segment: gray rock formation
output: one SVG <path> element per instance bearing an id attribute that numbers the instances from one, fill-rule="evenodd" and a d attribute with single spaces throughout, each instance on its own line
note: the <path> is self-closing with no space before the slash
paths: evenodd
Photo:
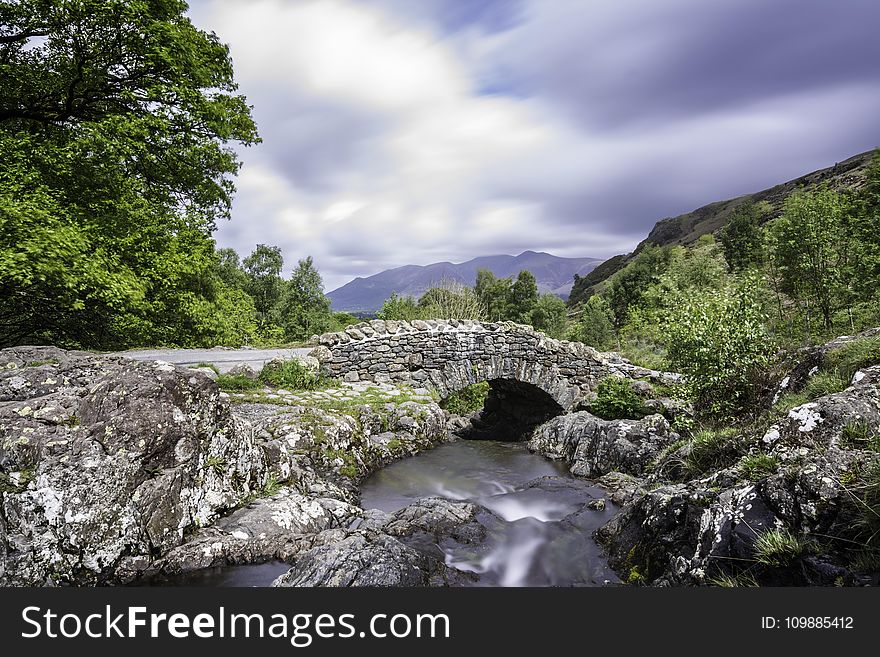
<path id="1" fill-rule="evenodd" d="M 880 365 L 857 372 L 850 388 L 792 409 L 782 421 L 754 439 L 750 454 L 764 454 L 779 466 L 752 481 L 737 467 L 719 470 L 702 479 L 683 483 L 629 488 L 627 505 L 598 535 L 608 548 L 611 562 L 627 581 L 673 585 L 705 583 L 714 577 L 738 572 L 745 564 L 751 568 L 750 575 L 767 584 L 819 585 L 869 583 L 871 578 L 849 569 L 840 555 L 860 544 L 857 517 L 862 510 L 850 483 L 880 458 L 875 450 L 847 438 L 854 423 L 880 433 Z M 782 528 L 791 531 L 805 548 L 793 559 L 791 568 L 768 568 L 755 561 L 755 541 L 762 533 Z"/>
<path id="2" fill-rule="evenodd" d="M 529 449 L 550 458 L 562 459 L 571 464 L 571 472 L 579 476 L 595 478 L 613 471 L 637 475 L 643 473 L 647 465 L 652 462 L 665 447 L 678 440 L 679 436 L 670 430 L 669 424 L 662 415 L 652 415 L 640 420 L 602 420 L 587 412 L 578 412 L 557 417 L 539 427 L 529 441 Z"/>
<path id="3" fill-rule="evenodd" d="M 224 510 L 235 506 L 263 485 L 268 472 L 263 455 L 246 431 L 239 431 L 227 404 L 221 403 L 219 389 L 209 378 L 159 361 L 136 363 L 115 357 L 69 354 L 56 350 L 50 355 L 43 349 L 18 348 L 0 351 L 0 467 L 5 481 L 0 528 L 0 581 L 19 584 L 58 582 L 98 583 L 110 580 L 117 566 L 134 556 L 161 553 L 181 543 L 185 529 L 210 523 Z"/>
<path id="4" fill-rule="evenodd" d="M 44 348 L 0 349 L 0 583 L 16 585 L 81 584 L 128 581 L 145 574 L 266 558 L 286 551 L 292 537 L 347 523 L 357 514 L 355 482 L 383 464 L 446 440 L 445 415 L 435 404 L 404 403 L 380 410 L 367 406 L 341 411 L 257 404 L 236 406 L 236 416 L 216 384 L 205 375 L 159 361 L 145 362 Z M 286 483 L 291 489 L 267 502 L 254 501 Z M 249 503 L 254 505 L 220 520 L 223 515 Z"/>
<path id="5" fill-rule="evenodd" d="M 477 543 L 486 538 L 486 528 L 478 519 L 478 513 L 490 518 L 492 513 L 473 504 L 437 498 L 426 498 L 376 522 L 366 522 L 356 528 L 328 530 L 304 540 L 300 552 L 290 559 L 293 565 L 290 571 L 276 580 L 275 586 L 333 586 L 350 587 L 373 586 L 438 586 L 463 584 L 471 581 L 471 576 L 447 567 L 438 544 L 447 540 L 463 543 Z"/>

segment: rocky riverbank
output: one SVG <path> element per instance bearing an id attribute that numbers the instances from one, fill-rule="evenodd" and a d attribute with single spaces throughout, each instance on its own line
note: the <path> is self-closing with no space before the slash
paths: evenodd
<path id="1" fill-rule="evenodd" d="M 389 515 L 359 507 L 358 483 L 381 467 L 467 433 L 468 422 L 441 409 L 432 392 L 385 382 L 340 382 L 318 391 L 259 390 L 228 394 L 221 391 L 210 371 L 44 347 L 0 349 L 0 584 L 24 586 L 121 584 L 157 580 L 203 569 L 280 560 L 292 566 L 276 586 L 422 586 L 471 584 L 473 575 L 450 567 L 437 545 L 451 537 L 460 545 L 480 544 L 496 516 L 488 508 L 469 502 L 427 498 Z M 544 422 L 529 435 L 529 450 L 568 463 L 573 474 L 588 480 L 563 485 L 550 479 L 533 484 L 565 495 L 573 512 L 564 521 L 581 527 L 579 517 L 606 508 L 588 489 L 592 481 L 604 486 L 618 513 L 595 533 L 624 583 L 658 585 L 863 585 L 880 583 L 876 545 L 880 427 L 880 366 L 872 345 L 850 370 L 840 369 L 840 350 L 877 338 L 875 331 L 803 352 L 790 360 L 766 409 L 740 428 L 686 433 L 687 407 L 645 380 L 630 381 L 651 414 L 637 419 L 603 420 L 590 413 L 589 402 Z M 833 368 L 848 375 L 840 390 L 827 390 L 816 383 Z"/>
<path id="2" fill-rule="evenodd" d="M 538 452 L 570 462 L 575 473 L 596 478 L 614 492 L 613 498 L 623 506 L 619 514 L 596 533 L 608 552 L 610 562 L 625 582 L 656 585 L 876 585 L 880 580 L 880 553 L 876 540 L 880 507 L 880 369 L 875 339 L 877 329 L 802 352 L 790 360 L 772 405 L 752 422 L 733 429 L 700 432 L 688 440 L 671 433 L 660 415 L 634 421 L 606 422 L 582 412 L 560 417 L 537 429 L 529 445 Z M 822 393 L 841 371 L 851 376 L 839 392 Z"/>
<path id="3" fill-rule="evenodd" d="M 0 349 L 0 583 L 9 585 L 96 584 L 127 582 L 161 573 L 289 556 L 294 537 L 348 524 L 363 514 L 357 503 L 356 482 L 381 465 L 447 440 L 446 414 L 427 396 L 401 401 L 398 389 L 343 390 L 338 397 L 323 394 L 307 406 L 276 395 L 259 403 L 230 404 L 230 400 L 206 374 L 160 362 L 134 362 L 123 358 L 65 351 L 49 347 Z"/>

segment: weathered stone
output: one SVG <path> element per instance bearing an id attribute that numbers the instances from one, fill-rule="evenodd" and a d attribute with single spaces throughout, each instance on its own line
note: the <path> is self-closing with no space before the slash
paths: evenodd
<path id="1" fill-rule="evenodd" d="M 294 558 L 291 570 L 277 579 L 273 585 L 282 587 L 319 586 L 347 587 L 378 586 L 383 587 L 396 586 L 420 587 L 429 585 L 434 577 L 443 575 L 447 569 L 442 562 L 432 559 L 385 534 L 367 530 L 348 532 L 341 530 L 329 530 L 317 535 L 314 540 L 314 546 L 300 553 Z"/>
<path id="2" fill-rule="evenodd" d="M 28 399 L 12 401 L 0 397 L 0 472 L 19 473 L 17 489 L 3 493 L 0 533 L 0 583 L 33 585 L 51 582 L 83 584 L 110 582 L 123 558 L 164 552 L 181 543 L 186 529 L 212 522 L 222 510 L 233 507 L 264 483 L 267 471 L 262 452 L 247 433 L 238 434 L 236 423 L 212 380 L 163 362 L 137 362 L 115 357 L 58 353 L 58 362 L 50 377 L 31 368 L 0 371 L 0 391 L 15 376 L 39 374 Z M 14 362 L 17 349 L 0 351 L 0 360 Z M 48 380 L 58 382 L 50 387 L 42 385 Z"/>
<path id="3" fill-rule="evenodd" d="M 254 380 L 258 378 L 258 373 L 246 363 L 240 363 L 229 370 L 228 375 L 233 376 L 242 376 Z"/>
<path id="4" fill-rule="evenodd" d="M 641 474 L 649 463 L 668 445 L 680 437 L 670 430 L 668 422 L 661 415 L 653 415 L 640 420 L 621 420 L 607 421 L 596 417 L 587 412 L 578 412 L 555 418 L 538 428 L 529 442 L 529 449 L 551 458 L 562 459 L 572 464 L 572 473 L 581 476 L 594 478 L 613 471 L 618 471 L 633 474 Z"/>

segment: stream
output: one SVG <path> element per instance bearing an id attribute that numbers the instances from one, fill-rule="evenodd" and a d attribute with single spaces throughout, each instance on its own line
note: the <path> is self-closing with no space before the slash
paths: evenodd
<path id="1" fill-rule="evenodd" d="M 524 443 L 483 440 L 459 440 L 390 464 L 369 477 L 361 486 L 361 507 L 392 513 L 422 498 L 436 496 L 478 504 L 491 512 L 478 514 L 477 521 L 486 528 L 486 539 L 478 544 L 460 543 L 450 537 L 444 538 L 439 545 L 448 566 L 472 574 L 476 586 L 599 586 L 618 583 L 619 579 L 609 567 L 601 549 L 592 538 L 594 530 L 606 523 L 617 510 L 609 500 L 604 509 L 590 509 L 585 506 L 591 499 L 606 498 L 605 491 L 571 475 L 565 465 L 529 452 Z M 202 570 L 157 580 L 152 583 L 176 586 L 270 586 L 274 579 L 288 570 L 289 564 L 274 562 Z"/>
<path id="2" fill-rule="evenodd" d="M 435 496 L 472 502 L 491 510 L 496 515 L 484 514 L 478 518 L 487 529 L 487 540 L 479 545 L 460 544 L 451 538 L 444 539 L 440 546 L 448 566 L 476 574 L 477 586 L 599 586 L 619 582 L 618 578 L 608 566 L 602 551 L 592 538 L 592 532 L 609 520 L 615 512 L 609 500 L 604 510 L 585 509 L 584 505 L 592 498 L 606 498 L 605 491 L 570 475 L 565 465 L 528 452 L 524 443 L 481 440 L 460 440 L 391 464 L 369 477 L 361 487 L 361 506 L 392 513 L 421 498 Z"/>

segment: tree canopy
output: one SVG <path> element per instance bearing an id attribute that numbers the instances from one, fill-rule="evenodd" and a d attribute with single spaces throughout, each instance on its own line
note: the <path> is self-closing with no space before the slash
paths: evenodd
<path id="1" fill-rule="evenodd" d="M 229 309 L 229 294 L 210 235 L 218 218 L 227 218 L 239 163 L 232 146 L 259 140 L 245 98 L 237 93 L 228 48 L 213 34 L 196 29 L 185 14 L 186 3 L 174 0 L 30 0 L 0 2 L 0 217 L 0 344 L 49 341 L 66 346 L 112 347 L 152 343 L 210 342 L 217 339 L 215 317 Z"/>

